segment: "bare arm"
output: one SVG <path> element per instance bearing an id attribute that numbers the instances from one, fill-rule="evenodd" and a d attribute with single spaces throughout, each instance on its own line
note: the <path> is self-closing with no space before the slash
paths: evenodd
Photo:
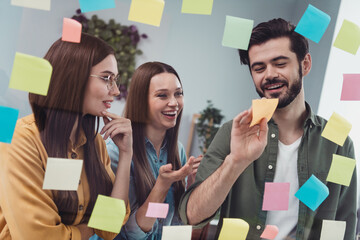
<path id="1" fill-rule="evenodd" d="M 192 192 L 188 200 L 186 213 L 190 224 L 197 224 L 214 214 L 217 209 L 218 209 L 225 199 L 231 188 L 234 183 L 243 171 L 255 160 L 262 154 L 267 143 L 267 129 L 266 119 L 263 119 L 260 124 L 252 127 L 249 127 L 252 118 L 252 114 L 251 110 L 242 112 L 234 118 L 231 132 L 230 153 L 225 159 L 222 165 Z"/>

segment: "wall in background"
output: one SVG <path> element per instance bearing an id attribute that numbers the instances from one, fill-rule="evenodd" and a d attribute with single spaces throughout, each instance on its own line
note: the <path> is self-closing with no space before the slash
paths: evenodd
<path id="1" fill-rule="evenodd" d="M 208 16 L 185 14 L 180 13 L 182 1 L 166 1 L 163 17 L 159 28 L 139 23 L 129 22 L 127 18 L 131 0 L 116 0 L 116 8 L 94 12 L 85 14 L 89 17 L 94 14 L 107 21 L 112 18 L 125 25 L 135 24 L 141 33 L 145 33 L 150 37 L 140 43 L 139 48 L 145 53 L 137 59 L 137 65 L 150 61 L 163 61 L 173 66 L 178 72 L 183 83 L 185 98 L 185 105 L 179 139 L 186 146 L 192 115 L 201 111 L 206 105 L 206 100 L 211 99 L 216 107 L 222 110 L 226 120 L 230 120 L 237 114 L 251 105 L 251 100 L 258 97 L 256 93 L 247 66 L 240 66 L 237 50 L 221 46 L 226 14 L 255 20 L 255 24 L 274 18 L 281 17 L 291 21 L 296 24 L 299 20 L 309 3 L 331 15 L 332 20 L 330 25 L 319 44 L 310 42 L 314 65 L 310 75 L 305 78 L 305 88 L 306 98 L 316 111 L 318 106 L 327 60 L 331 43 L 340 0 L 315 0 L 311 1 L 281 0 L 215 0 L 212 15 Z M 0 44 L 2 52 L 0 57 L 1 69 L 5 69 L 7 76 L 1 76 L 0 89 L 6 89 L 0 91 L 0 100 L 2 105 L 20 108 L 20 117 L 32 113 L 27 100 L 27 93 L 7 88 L 8 79 L 10 75 L 14 51 L 42 57 L 53 42 L 61 36 L 63 17 L 71 17 L 79 7 L 78 1 L 72 0 L 52 1 L 51 12 L 39 10 L 22 8 L 11 6 L 8 0 L 1 7 L 1 18 L 7 18 L 0 22 L 1 29 L 6 29 L 6 33 L 1 35 Z M 110 110 L 118 114 L 122 112 L 123 102 L 119 102 Z M 194 139 L 192 152 L 195 156 L 199 153 L 196 139 Z"/>

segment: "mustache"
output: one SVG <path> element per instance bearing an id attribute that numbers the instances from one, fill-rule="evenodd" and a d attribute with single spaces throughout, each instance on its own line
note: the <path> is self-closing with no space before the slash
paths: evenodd
<path id="1" fill-rule="evenodd" d="M 261 88 L 264 89 L 266 85 L 277 84 L 283 84 L 287 86 L 288 84 L 289 83 L 285 80 L 277 78 L 273 78 L 271 79 L 264 79 L 266 80 L 262 85 L 261 83 Z"/>

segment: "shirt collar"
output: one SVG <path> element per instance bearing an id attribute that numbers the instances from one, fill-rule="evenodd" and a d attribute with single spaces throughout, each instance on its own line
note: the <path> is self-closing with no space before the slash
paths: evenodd
<path id="1" fill-rule="evenodd" d="M 146 137 L 145 138 L 145 144 L 146 146 L 150 146 L 155 149 L 151 141 Z M 162 144 L 161 149 L 161 150 L 165 148 L 167 144 L 167 139 L 165 138 Z"/>

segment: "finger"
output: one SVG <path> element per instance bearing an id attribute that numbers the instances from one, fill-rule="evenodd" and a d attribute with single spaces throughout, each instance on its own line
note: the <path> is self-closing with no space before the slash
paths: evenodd
<path id="1" fill-rule="evenodd" d="M 119 134 L 130 135 L 131 135 L 132 130 L 129 126 L 125 124 L 126 125 L 119 123 L 121 124 L 115 124 L 111 126 L 106 131 L 106 133 L 104 137 L 105 141 L 109 136 L 112 138 L 117 135 Z"/>
<path id="2" fill-rule="evenodd" d="M 106 123 L 104 127 L 102 129 L 100 133 L 101 134 L 102 134 L 107 131 L 111 128 L 116 125 L 117 127 L 121 128 L 125 128 L 130 127 L 131 129 L 131 123 L 125 119 L 115 119 L 117 120 L 112 120 Z"/>
<path id="3" fill-rule="evenodd" d="M 105 115 L 104 116 L 110 117 L 112 119 L 118 119 L 122 118 L 122 117 L 116 114 L 105 111 L 101 112 Z"/>
<path id="4" fill-rule="evenodd" d="M 188 160 L 187 162 L 191 161 L 190 160 L 194 161 L 195 157 L 193 156 L 191 156 Z"/>
<path id="5" fill-rule="evenodd" d="M 260 123 L 259 134 L 258 136 L 260 141 L 263 142 L 267 142 L 268 127 L 267 123 L 267 119 L 265 118 L 263 118 Z"/>
<path id="6" fill-rule="evenodd" d="M 159 173 L 162 174 L 160 173 L 171 172 L 172 170 L 172 164 L 170 163 L 165 165 L 164 165 L 159 168 Z"/>
<path id="7" fill-rule="evenodd" d="M 240 121 L 240 124 L 250 124 L 250 123 L 252 120 L 252 109 L 251 109 L 247 111 L 247 115 L 246 113 Z"/>
<path id="8" fill-rule="evenodd" d="M 195 169 L 199 167 L 200 163 L 196 163 L 193 165 L 193 169 Z"/>
<path id="9" fill-rule="evenodd" d="M 243 117 L 248 113 L 248 110 L 246 110 L 242 112 L 236 116 L 233 120 L 233 128 L 237 128 L 240 127 L 240 122 Z"/>
<path id="10" fill-rule="evenodd" d="M 103 119 L 104 125 L 105 126 L 111 121 L 105 116 L 103 116 Z M 103 134 L 104 130 L 104 127 L 103 127 L 101 131 L 100 130 L 100 134 Z"/>

